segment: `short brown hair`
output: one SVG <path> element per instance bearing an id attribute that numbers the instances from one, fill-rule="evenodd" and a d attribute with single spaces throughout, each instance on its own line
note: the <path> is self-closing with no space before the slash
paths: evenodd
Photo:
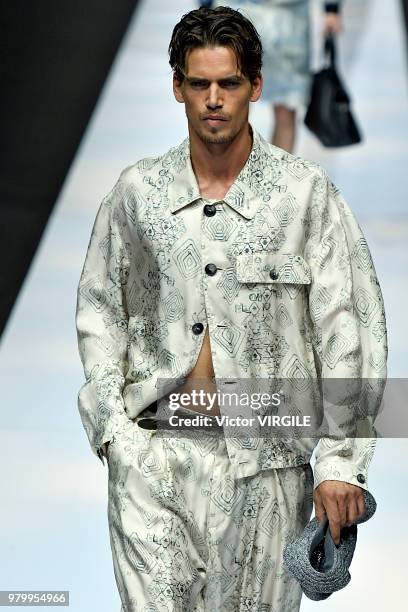
<path id="1" fill-rule="evenodd" d="M 212 9 L 203 7 L 186 13 L 174 28 L 169 46 L 169 62 L 177 79 L 182 82 L 185 75 L 186 57 L 189 50 L 206 46 L 227 46 L 232 48 L 236 55 L 239 69 L 252 83 L 260 75 L 262 64 L 262 45 L 259 35 L 251 21 L 238 11 L 228 7 L 220 6 Z"/>

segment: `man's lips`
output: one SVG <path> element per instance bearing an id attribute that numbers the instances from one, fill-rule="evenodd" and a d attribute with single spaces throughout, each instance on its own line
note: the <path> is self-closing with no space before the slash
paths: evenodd
<path id="1" fill-rule="evenodd" d="M 204 116 L 204 121 L 206 121 L 211 124 L 226 122 L 228 120 L 224 117 L 215 115 L 210 115 L 205 117 Z"/>

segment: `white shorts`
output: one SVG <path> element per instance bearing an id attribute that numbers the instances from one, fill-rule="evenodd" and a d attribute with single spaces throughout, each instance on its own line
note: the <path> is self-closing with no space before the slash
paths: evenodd
<path id="1" fill-rule="evenodd" d="M 115 577 L 122 604 L 121 612 L 293 612 L 299 611 L 302 593 L 299 585 L 287 572 L 282 563 L 282 552 L 286 543 L 295 539 L 309 522 L 313 507 L 313 474 L 310 463 L 294 467 L 262 471 L 254 476 L 236 479 L 228 455 L 224 437 L 199 432 L 195 438 L 140 428 L 136 420 L 117 434 L 108 447 L 108 520 Z"/>

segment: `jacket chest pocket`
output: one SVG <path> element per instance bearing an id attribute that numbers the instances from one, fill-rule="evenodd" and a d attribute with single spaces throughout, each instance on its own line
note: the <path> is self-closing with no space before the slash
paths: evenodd
<path id="1" fill-rule="evenodd" d="M 312 279 L 310 267 L 304 259 L 299 254 L 283 253 L 272 253 L 267 252 L 261 253 L 241 254 L 237 256 L 236 265 L 236 275 L 239 282 L 244 283 L 266 283 L 302 285 L 309 285 Z"/>

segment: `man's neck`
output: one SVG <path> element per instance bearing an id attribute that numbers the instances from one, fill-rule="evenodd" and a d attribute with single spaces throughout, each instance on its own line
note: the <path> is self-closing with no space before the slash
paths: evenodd
<path id="1" fill-rule="evenodd" d="M 197 181 L 202 196 L 210 198 L 223 198 L 245 164 L 251 151 L 253 139 L 252 132 L 248 123 L 246 125 L 231 143 L 223 144 L 211 144 L 205 143 L 189 128 L 191 162 Z"/>

